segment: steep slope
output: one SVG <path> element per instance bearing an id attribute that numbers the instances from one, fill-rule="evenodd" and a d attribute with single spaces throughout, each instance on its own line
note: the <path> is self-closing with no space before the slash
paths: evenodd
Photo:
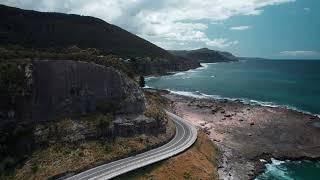
<path id="1" fill-rule="evenodd" d="M 70 170 L 75 171 L 107 161 L 131 155 L 165 143 L 173 137 L 175 127 L 166 116 L 164 110 L 153 100 L 146 100 L 142 90 L 137 83 L 119 71 L 113 68 L 86 62 L 66 60 L 35 60 L 27 62 L 0 62 L 0 170 L 0 179 L 44 179 Z M 18 170 L 16 175 L 22 174 L 21 178 L 8 178 L 2 176 L 13 175 L 14 169 Z M 120 138 L 126 138 L 127 141 L 116 142 Z M 55 162 L 64 162 L 63 165 Z M 20 172 L 19 167 L 23 167 Z"/>
<path id="2" fill-rule="evenodd" d="M 57 13 L 48 13 L 26 10 L 0 5 L 0 15 L 2 18 L 0 22 L 0 56 L 9 59 L 21 59 L 25 58 L 36 59 L 55 59 L 51 57 L 59 57 L 61 52 L 65 53 L 66 49 L 73 47 L 84 50 L 91 48 L 97 49 L 99 54 L 96 56 L 112 54 L 124 58 L 138 59 L 134 64 L 134 71 L 138 74 L 148 75 L 153 74 L 162 74 L 171 71 L 182 71 L 200 67 L 199 61 L 191 61 L 185 58 L 175 56 L 163 49 L 131 33 L 97 18 L 85 16 Z M 23 52 L 17 52 L 20 47 L 22 47 Z M 85 57 L 82 61 L 87 61 L 88 57 Z M 49 52 L 49 54 L 44 54 L 41 52 Z"/>
<path id="3" fill-rule="evenodd" d="M 0 23 L 0 45 L 16 44 L 34 48 L 62 48 L 74 45 L 76 45 L 81 48 L 94 48 L 101 49 L 106 53 L 110 53 L 118 55 L 137 56 L 143 56 L 167 58 L 173 58 L 168 52 L 145 40 L 118 27 L 99 19 L 93 17 L 55 13 L 48 13 L 26 10 L 0 5 L 0 16 L 2 17 Z"/>
<path id="4" fill-rule="evenodd" d="M 203 48 L 201 49 L 186 51 L 187 50 L 178 51 L 174 51 L 176 50 L 169 51 L 174 55 L 179 56 L 190 59 L 197 60 L 203 63 L 225 62 L 234 61 L 238 61 L 238 58 L 228 52 L 226 52 L 211 50 L 207 48 Z"/>

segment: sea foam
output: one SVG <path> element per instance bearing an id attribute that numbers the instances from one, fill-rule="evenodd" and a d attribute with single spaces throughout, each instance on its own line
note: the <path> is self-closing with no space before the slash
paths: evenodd
<path id="1" fill-rule="evenodd" d="M 243 98 L 233 98 L 225 97 L 218 95 L 211 95 L 199 92 L 199 91 L 194 92 L 186 91 L 178 91 L 170 89 L 165 89 L 167 90 L 171 93 L 173 94 L 191 97 L 202 99 L 212 99 L 221 100 L 238 101 L 245 104 L 252 105 L 257 105 L 266 107 L 270 107 L 274 108 L 278 107 L 292 110 L 300 112 L 306 114 L 316 116 L 320 118 L 320 115 L 318 114 L 314 114 L 310 112 L 302 110 L 292 106 L 288 105 L 280 105 L 273 102 L 267 102 L 249 99 Z"/>

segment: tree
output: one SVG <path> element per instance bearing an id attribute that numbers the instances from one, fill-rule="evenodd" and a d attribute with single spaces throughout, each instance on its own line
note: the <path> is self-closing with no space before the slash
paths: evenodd
<path id="1" fill-rule="evenodd" d="M 143 76 L 140 76 L 139 81 L 139 86 L 143 88 L 144 86 L 145 88 L 145 80 Z"/>

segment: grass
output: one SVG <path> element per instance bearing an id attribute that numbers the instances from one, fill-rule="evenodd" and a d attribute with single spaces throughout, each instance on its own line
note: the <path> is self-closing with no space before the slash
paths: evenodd
<path id="1" fill-rule="evenodd" d="M 91 141 L 85 140 L 81 143 L 60 143 L 58 141 L 35 151 L 27 159 L 24 163 L 14 169 L 12 173 L 5 176 L 0 175 L 0 179 L 36 180 L 47 179 L 54 176 L 65 173 L 66 171 L 76 172 L 93 167 L 100 164 L 129 156 L 146 150 L 163 143 L 167 142 L 169 138 L 173 136 L 175 127 L 172 121 L 168 121 L 167 126 L 167 133 L 154 136 L 140 135 L 128 138 L 116 138 L 112 141 L 99 141 L 101 140 Z M 97 113 L 82 118 L 77 121 L 89 128 L 94 128 L 98 130 L 101 128 L 107 128 L 109 124 L 114 118 L 111 114 L 105 114 L 105 115 Z M 73 127 L 74 122 L 70 119 L 65 119 L 55 123 L 51 123 L 49 126 L 53 129 L 58 130 L 54 133 L 59 137 L 68 132 L 63 132 Z"/>
<path id="2" fill-rule="evenodd" d="M 126 138 L 118 138 L 113 142 L 105 143 L 97 141 L 83 143 L 79 145 L 71 144 L 55 144 L 43 149 L 37 151 L 32 154 L 31 158 L 29 158 L 23 166 L 15 171 L 15 175 L 12 175 L 13 179 L 34 180 L 46 179 L 55 175 L 63 173 L 67 170 L 70 171 L 77 171 L 91 167 L 104 162 L 111 161 L 120 157 L 124 157 L 130 154 L 141 151 L 151 146 L 153 146 L 161 142 L 162 139 L 157 137 L 137 136 L 138 137 Z"/>
<path id="3" fill-rule="evenodd" d="M 214 180 L 218 179 L 218 162 L 219 152 L 217 148 L 207 136 L 204 132 L 199 132 L 197 141 L 191 148 L 181 154 L 169 159 L 160 162 L 137 170 L 118 177 L 117 176 L 116 180 L 126 180 L 135 179 L 139 180 L 156 179 L 168 179 L 172 180 L 189 179 L 210 179 Z"/>
<path id="4" fill-rule="evenodd" d="M 158 121 L 167 120 L 167 116 L 164 110 L 164 108 L 167 104 L 167 102 L 159 93 L 155 92 L 151 92 L 145 91 L 144 93 L 146 97 L 148 106 L 146 107 L 145 116 L 153 118 Z"/>

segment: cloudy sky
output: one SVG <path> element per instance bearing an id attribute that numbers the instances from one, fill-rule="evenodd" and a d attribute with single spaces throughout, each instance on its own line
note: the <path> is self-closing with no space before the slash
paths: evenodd
<path id="1" fill-rule="evenodd" d="M 229 51 L 239 56 L 249 56 L 273 58 L 320 58 L 320 1 L 318 0 L 0 0 L 0 4 L 41 11 L 59 12 L 94 16 L 121 27 L 148 40 L 165 49 L 193 49 L 205 47 L 221 50 Z"/>

